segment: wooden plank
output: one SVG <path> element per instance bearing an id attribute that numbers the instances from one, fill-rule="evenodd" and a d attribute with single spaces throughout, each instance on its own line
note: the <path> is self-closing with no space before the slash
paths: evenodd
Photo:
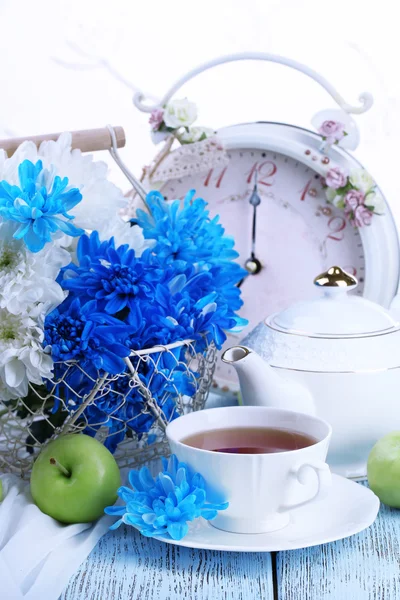
<path id="1" fill-rule="evenodd" d="M 61 600 L 216 600 L 273 600 L 273 592 L 271 558 L 268 553 L 237 553 L 196 550 L 174 546 L 143 537 L 135 529 L 128 527 L 121 528 L 104 536 L 73 578 L 62 596 Z"/>
<path id="2" fill-rule="evenodd" d="M 97 129 L 83 130 L 71 132 L 72 140 L 72 149 L 78 148 L 83 152 L 91 152 L 110 149 L 112 146 L 112 141 L 110 133 L 107 128 L 99 128 Z M 37 147 L 44 141 L 51 140 L 56 141 L 62 133 L 52 133 L 40 135 L 17 138 L 11 138 L 0 140 L 0 148 L 5 150 L 10 158 L 21 143 L 25 141 L 32 141 Z M 126 142 L 124 130 L 119 126 L 113 127 L 115 134 L 118 149 L 124 147 Z"/>
<path id="3" fill-rule="evenodd" d="M 277 558 L 277 584 L 279 600 L 398 600 L 400 596 L 400 512 L 382 505 L 377 519 L 371 527 L 355 536 L 333 543 L 297 551 L 278 553 Z"/>

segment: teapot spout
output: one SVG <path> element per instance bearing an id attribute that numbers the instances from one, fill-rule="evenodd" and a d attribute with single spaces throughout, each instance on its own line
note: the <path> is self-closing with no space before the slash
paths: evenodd
<path id="1" fill-rule="evenodd" d="M 245 346 L 235 346 L 225 351 L 222 356 L 223 362 L 230 364 L 236 369 L 239 379 L 241 392 L 244 405 L 266 406 L 293 410 L 315 415 L 314 403 L 310 393 L 303 385 L 290 381 L 281 375 L 256 353 Z"/>

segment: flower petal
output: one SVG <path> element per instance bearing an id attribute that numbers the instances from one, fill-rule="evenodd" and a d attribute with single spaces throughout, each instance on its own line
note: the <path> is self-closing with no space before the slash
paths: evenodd
<path id="1" fill-rule="evenodd" d="M 188 532 L 188 528 L 189 530 L 187 523 L 169 523 L 167 527 L 167 531 L 171 538 L 175 540 L 181 540 Z"/>
<path id="2" fill-rule="evenodd" d="M 17 359 L 15 359 L 5 363 L 4 367 L 5 381 L 7 385 L 13 388 L 17 388 L 24 381 L 26 374 L 26 369 L 22 362 Z"/>
<path id="3" fill-rule="evenodd" d="M 175 489 L 175 486 L 170 476 L 163 474 L 165 473 L 160 473 L 159 475 L 159 479 L 164 490 L 166 497 L 169 493 L 173 493 Z"/>
<path id="4" fill-rule="evenodd" d="M 109 506 L 104 509 L 105 514 L 112 515 L 121 515 L 121 516 L 125 514 L 126 510 L 124 506 Z"/>

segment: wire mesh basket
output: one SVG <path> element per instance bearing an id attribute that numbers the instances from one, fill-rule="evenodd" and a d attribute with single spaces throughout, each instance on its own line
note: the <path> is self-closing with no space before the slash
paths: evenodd
<path id="1" fill-rule="evenodd" d="M 75 362 L 55 363 L 55 376 L 49 387 L 30 386 L 28 397 L 0 402 L 0 471 L 10 471 L 25 477 L 29 474 L 33 463 L 42 445 L 49 440 L 68 433 L 84 432 L 95 437 L 113 451 L 120 467 L 136 467 L 168 452 L 168 445 L 165 438 L 165 429 L 169 421 L 180 415 L 203 408 L 209 391 L 216 363 L 217 353 L 214 345 L 186 340 L 163 346 L 135 351 L 125 360 L 127 367 L 124 373 L 112 375 L 83 366 Z"/>

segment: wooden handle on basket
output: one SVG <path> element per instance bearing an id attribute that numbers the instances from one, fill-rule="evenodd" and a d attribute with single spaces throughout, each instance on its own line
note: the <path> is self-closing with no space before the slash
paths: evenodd
<path id="1" fill-rule="evenodd" d="M 72 149 L 78 148 L 83 152 L 91 152 L 110 149 L 112 146 L 111 134 L 107 128 L 100 128 L 96 129 L 84 130 L 71 132 L 72 138 Z M 43 141 L 52 140 L 57 140 L 61 133 L 54 133 L 48 134 L 33 136 L 0 140 L 0 148 L 4 149 L 9 157 L 14 153 L 20 144 L 24 141 L 33 141 L 38 147 Z M 125 133 L 122 127 L 118 126 L 114 128 L 118 148 L 124 147 L 126 142 Z"/>

